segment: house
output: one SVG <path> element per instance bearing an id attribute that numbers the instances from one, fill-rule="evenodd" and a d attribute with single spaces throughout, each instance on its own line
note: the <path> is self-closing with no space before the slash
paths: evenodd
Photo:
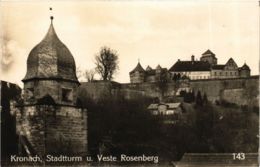
<path id="1" fill-rule="evenodd" d="M 152 114 L 156 116 L 160 116 L 163 120 L 164 124 L 174 124 L 180 120 L 181 118 L 182 110 L 181 103 L 177 102 L 179 103 L 154 103 L 149 105 L 147 109 L 148 109 L 148 111 L 152 113 Z"/>

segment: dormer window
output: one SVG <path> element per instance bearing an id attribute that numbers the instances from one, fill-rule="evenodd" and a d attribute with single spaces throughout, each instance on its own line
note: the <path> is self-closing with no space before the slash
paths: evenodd
<path id="1" fill-rule="evenodd" d="M 69 102 L 71 102 L 73 100 L 72 89 L 64 88 L 62 88 L 62 101 Z"/>

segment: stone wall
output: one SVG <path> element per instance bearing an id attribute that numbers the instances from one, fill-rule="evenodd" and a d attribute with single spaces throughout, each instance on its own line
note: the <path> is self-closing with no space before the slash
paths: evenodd
<path id="1" fill-rule="evenodd" d="M 199 90 L 202 94 L 206 93 L 209 100 L 213 102 L 220 100 L 225 100 L 232 103 L 243 104 L 247 103 L 245 98 L 244 98 L 243 94 L 248 91 L 250 87 L 254 87 L 258 92 L 259 76 L 252 76 L 247 78 L 241 78 L 219 79 L 198 80 L 171 82 L 167 83 L 161 87 L 156 83 L 130 83 L 124 84 L 105 82 L 99 82 L 85 83 L 80 86 L 80 91 L 83 97 L 88 94 L 89 98 L 96 100 L 102 98 L 120 94 L 128 99 L 134 98 L 141 95 L 145 97 L 152 97 L 152 98 L 164 96 L 170 96 L 177 95 L 182 90 L 193 90 L 196 94 Z M 258 99 L 258 97 L 252 97 L 253 98 Z"/>
<path id="2" fill-rule="evenodd" d="M 31 145 L 34 150 L 38 155 L 43 156 L 47 154 L 61 154 L 65 155 L 69 154 L 80 155 L 86 155 L 87 151 L 87 112 L 80 108 L 65 106 L 60 106 L 34 105 L 32 106 L 24 106 L 21 108 L 16 108 L 17 134 L 25 136 Z"/>
<path id="3" fill-rule="evenodd" d="M 241 105 L 246 103 L 246 100 L 243 94 L 246 92 L 250 93 L 250 89 L 255 88 L 255 92 L 258 92 L 259 78 L 258 76 L 251 76 L 253 77 L 243 78 L 223 79 L 218 79 L 204 80 L 200 80 L 192 81 L 191 84 L 191 88 L 196 92 L 200 90 L 202 94 L 206 93 L 208 98 L 210 101 L 223 100 Z M 259 97 L 252 95 L 251 98 L 255 98 L 255 99 L 259 98 Z"/>

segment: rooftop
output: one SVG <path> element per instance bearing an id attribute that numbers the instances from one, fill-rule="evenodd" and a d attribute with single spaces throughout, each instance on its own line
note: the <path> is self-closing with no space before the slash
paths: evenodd
<path id="1" fill-rule="evenodd" d="M 170 69 L 169 71 L 179 71 L 177 72 L 186 71 L 210 71 L 210 64 L 208 62 L 200 61 L 177 61 Z"/>

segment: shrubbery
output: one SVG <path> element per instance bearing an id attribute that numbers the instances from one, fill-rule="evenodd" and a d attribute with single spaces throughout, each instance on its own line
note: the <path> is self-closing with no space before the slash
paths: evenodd
<path id="1" fill-rule="evenodd" d="M 258 139 L 256 135 L 258 134 L 258 117 L 256 113 L 250 111 L 246 112 L 241 111 L 239 108 L 230 106 L 229 107 L 217 106 L 205 101 L 207 97 L 203 96 L 201 101 L 190 104 L 192 109 L 183 114 L 188 120 L 179 122 L 175 124 L 163 124 L 161 118 L 151 115 L 146 109 L 152 100 L 142 98 L 134 100 L 126 100 L 122 98 L 109 98 L 101 100 L 97 102 L 87 102 L 89 114 L 88 119 L 88 126 L 89 146 L 91 153 L 95 155 L 100 152 L 115 155 L 125 154 L 132 155 L 140 155 L 144 154 L 151 155 L 158 155 L 161 160 L 171 161 L 180 159 L 185 152 L 207 153 L 212 152 L 257 152 L 258 144 Z"/>

